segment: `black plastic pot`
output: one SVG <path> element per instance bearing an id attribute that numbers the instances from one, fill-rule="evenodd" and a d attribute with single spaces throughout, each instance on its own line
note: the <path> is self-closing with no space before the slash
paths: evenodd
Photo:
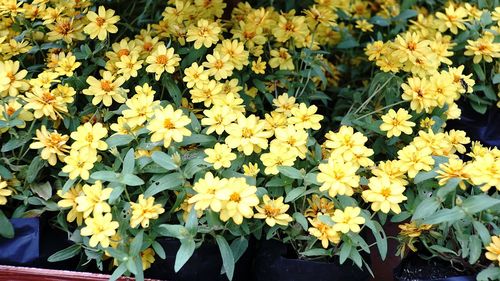
<path id="1" fill-rule="evenodd" d="M 163 246 L 166 253 L 166 259 L 162 260 L 156 255 L 156 259 L 151 268 L 145 271 L 145 277 L 165 280 L 186 281 L 196 281 L 200 280 L 207 281 L 229 281 L 225 274 L 221 274 L 222 260 L 218 246 L 211 243 L 205 243 L 199 248 L 195 250 L 192 256 L 179 272 L 175 273 L 174 269 L 175 257 L 180 245 L 179 241 L 175 239 L 163 239 L 158 242 Z M 233 281 L 250 281 L 252 270 L 252 248 L 251 250 L 252 243 L 251 242 L 249 248 L 236 264 Z"/>
<path id="2" fill-rule="evenodd" d="M 476 281 L 475 277 L 471 275 L 466 275 L 462 272 L 459 272 L 443 261 L 434 259 L 429 260 L 424 260 L 415 255 L 411 255 L 403 260 L 399 266 L 394 271 L 394 280 L 397 281 Z"/>
<path id="3" fill-rule="evenodd" d="M 254 268 L 253 281 L 312 281 L 310 280 L 318 281 L 365 281 L 369 279 L 369 273 L 360 269 L 356 265 L 352 264 L 348 261 L 341 265 L 337 263 L 310 261 L 295 259 L 286 257 L 288 251 L 286 245 L 275 240 L 270 240 L 266 241 L 262 241 L 256 255 L 254 263 Z"/>

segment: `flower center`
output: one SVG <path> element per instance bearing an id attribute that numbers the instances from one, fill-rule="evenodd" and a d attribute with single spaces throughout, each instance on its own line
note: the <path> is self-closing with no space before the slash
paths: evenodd
<path id="1" fill-rule="evenodd" d="M 96 23 L 99 27 L 103 26 L 104 22 L 105 24 L 105 19 L 101 17 L 97 17 L 96 19 Z"/>
<path id="2" fill-rule="evenodd" d="M 166 55 L 160 55 L 156 58 L 156 62 L 159 64 L 163 64 L 163 65 L 167 63 L 168 61 L 168 59 Z"/>
<path id="3" fill-rule="evenodd" d="M 125 55 L 129 55 L 130 53 L 131 52 L 127 49 L 120 49 L 117 53 L 118 56 L 120 57 Z"/>
<path id="4" fill-rule="evenodd" d="M 174 125 L 170 119 L 166 118 L 163 122 L 163 124 L 164 128 L 169 129 L 173 129 L 174 127 Z"/>
<path id="5" fill-rule="evenodd" d="M 109 92 L 113 90 L 112 83 L 110 81 L 104 80 L 102 81 L 101 82 L 101 87 L 104 91 Z"/>
<path id="6" fill-rule="evenodd" d="M 270 205 L 266 205 L 265 204 L 264 209 L 266 216 L 270 217 L 274 217 L 278 215 L 279 213 L 279 209 L 274 207 Z"/>
<path id="7" fill-rule="evenodd" d="M 233 193 L 232 193 L 230 197 L 230 200 L 235 202 L 239 202 L 241 199 L 240 195 L 238 194 L 240 193 L 235 193 L 237 192 Z"/>
<path id="8" fill-rule="evenodd" d="M 250 138 L 253 134 L 251 129 L 247 128 L 243 128 L 242 132 L 242 136 L 245 138 Z"/>

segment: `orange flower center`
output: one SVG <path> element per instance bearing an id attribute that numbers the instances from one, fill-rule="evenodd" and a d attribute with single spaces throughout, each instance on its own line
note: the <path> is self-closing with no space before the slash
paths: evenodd
<path id="1" fill-rule="evenodd" d="M 156 58 L 156 62 L 159 64 L 163 64 L 163 65 L 167 63 L 168 61 L 168 57 L 165 55 L 160 55 Z"/>
<path id="2" fill-rule="evenodd" d="M 15 113 L 16 109 L 10 106 L 9 106 L 6 111 L 7 115 L 11 116 L 11 115 Z"/>
<path id="3" fill-rule="evenodd" d="M 105 23 L 105 19 L 101 17 L 97 17 L 96 20 L 96 24 L 100 27 Z"/>
<path id="4" fill-rule="evenodd" d="M 252 135 L 252 130 L 251 130 L 248 128 L 244 128 L 242 131 L 242 136 L 245 138 L 250 138 L 253 134 Z"/>
<path id="5" fill-rule="evenodd" d="M 166 118 L 163 123 L 164 128 L 169 129 L 173 129 L 174 127 L 174 125 L 170 119 Z"/>
<path id="6" fill-rule="evenodd" d="M 241 198 L 239 194 L 239 193 L 234 192 L 234 193 L 231 194 L 230 199 L 231 201 L 238 202 L 242 199 Z"/>
<path id="7" fill-rule="evenodd" d="M 130 54 L 130 51 L 127 49 L 120 49 L 117 53 L 118 56 L 120 57 L 125 55 L 125 56 Z"/>
<path id="8" fill-rule="evenodd" d="M 275 208 L 271 205 L 266 205 L 265 204 L 264 209 L 266 216 L 270 217 L 274 217 L 278 215 L 279 213 L 279 209 L 277 208 Z"/>
<path id="9" fill-rule="evenodd" d="M 101 87 L 104 91 L 109 92 L 113 90 L 113 87 L 111 82 L 106 80 L 102 80 L 101 83 Z"/>

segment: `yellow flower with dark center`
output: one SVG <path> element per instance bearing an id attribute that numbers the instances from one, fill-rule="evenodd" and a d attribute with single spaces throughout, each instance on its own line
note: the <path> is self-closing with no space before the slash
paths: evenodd
<path id="1" fill-rule="evenodd" d="M 473 63 L 477 64 L 483 60 L 486 62 L 492 62 L 494 58 L 500 58 L 500 43 L 494 42 L 495 38 L 494 34 L 490 32 L 485 32 L 481 37 L 476 40 L 467 40 L 467 45 L 465 46 L 466 50 L 463 55 L 469 56 L 473 56 Z"/>
<path id="2" fill-rule="evenodd" d="M 445 13 L 439 12 L 436 13 L 436 17 L 441 22 L 437 26 L 441 32 L 448 30 L 450 30 L 453 34 L 457 34 L 459 29 L 464 30 L 466 29 L 465 23 L 468 15 L 467 10 L 463 7 L 460 6 L 456 8 L 450 2 L 449 7 L 445 8 Z"/>
<path id="3" fill-rule="evenodd" d="M 72 187 L 65 193 L 61 190 L 57 190 L 57 195 L 62 198 L 57 203 L 59 207 L 64 208 L 71 208 L 68 213 L 66 218 L 68 222 L 72 222 L 76 220 L 77 225 L 81 225 L 83 222 L 83 212 L 79 212 L 77 209 L 77 205 L 76 198 L 82 194 L 82 185 L 78 184 Z"/>
<path id="4" fill-rule="evenodd" d="M 399 204 L 407 199 L 407 197 L 403 195 L 405 188 L 401 183 L 397 181 L 393 181 L 387 177 L 371 177 L 368 184 L 369 189 L 362 192 L 362 197 L 364 201 L 371 204 L 371 209 L 376 212 L 380 210 L 382 212 L 388 214 L 391 210 L 396 214 L 402 213 Z"/>
<path id="5" fill-rule="evenodd" d="M 144 198 L 143 194 L 139 195 L 137 203 L 130 202 L 130 206 L 132 210 L 132 216 L 130 220 L 130 225 L 133 229 L 140 224 L 144 228 L 149 227 L 150 220 L 153 220 L 158 218 L 160 214 L 164 213 L 165 210 L 161 206 L 161 204 L 154 204 L 155 199 L 152 197 Z"/>
<path id="6" fill-rule="evenodd" d="M 37 142 L 30 143 L 30 149 L 42 149 L 41 154 L 42 159 L 47 160 L 50 165 L 54 166 L 57 162 L 58 158 L 62 163 L 65 157 L 69 150 L 69 147 L 66 143 L 70 137 L 66 135 L 62 135 L 56 131 L 50 132 L 47 129 L 43 124 L 41 128 L 36 130 L 36 137 L 32 138 Z"/>
<path id="7" fill-rule="evenodd" d="M 428 224 L 424 224 L 418 225 L 413 220 L 412 222 L 403 224 L 398 226 L 400 229 L 400 235 L 401 235 L 414 238 L 421 236 L 423 232 L 425 232 L 431 229 L 433 225 Z"/>
<path id="8" fill-rule="evenodd" d="M 85 184 L 82 188 L 82 192 L 75 200 L 77 204 L 76 210 L 83 213 L 83 215 L 85 218 L 89 217 L 91 213 L 95 215 L 98 213 L 107 213 L 111 211 L 111 209 L 107 201 L 113 189 L 111 188 L 103 188 L 101 181 L 97 181 L 92 185 Z"/>
<path id="9" fill-rule="evenodd" d="M 60 75 L 64 75 L 69 77 L 73 76 L 74 72 L 81 64 L 81 63 L 76 61 L 76 57 L 70 52 L 66 55 L 62 51 L 59 55 L 59 59 L 58 60 L 57 65 L 54 70 Z"/>
<path id="10" fill-rule="evenodd" d="M 354 192 L 353 188 L 359 186 L 359 182 L 360 178 L 356 173 L 359 167 L 354 165 L 350 162 L 344 162 L 340 160 L 335 160 L 330 158 L 327 163 L 319 164 L 318 168 L 320 172 L 317 176 L 317 181 L 322 184 L 319 190 L 322 191 L 327 191 L 332 198 L 338 194 L 341 195 L 351 196 Z"/>
<path id="11" fill-rule="evenodd" d="M 437 171 L 438 175 L 436 177 L 439 181 L 439 185 L 444 186 L 451 179 L 455 178 L 463 180 L 468 180 L 469 178 L 466 167 L 464 163 L 461 159 L 455 158 L 449 158 L 448 163 L 443 163 L 439 165 L 439 170 Z M 463 189 L 467 188 L 464 181 L 460 181 L 459 186 Z"/>
<path id="12" fill-rule="evenodd" d="M 356 233 L 360 232 L 361 228 L 359 226 L 364 224 L 365 220 L 363 217 L 359 216 L 361 211 L 360 207 L 346 207 L 343 211 L 339 209 L 335 210 L 334 214 L 332 217 L 332 219 L 335 223 L 333 227 L 334 230 L 339 231 L 343 233 L 347 233 L 350 231 Z"/>
<path id="13" fill-rule="evenodd" d="M 104 248 L 109 247 L 110 243 L 110 238 L 116 234 L 116 230 L 119 226 L 118 222 L 112 220 L 112 213 L 101 214 L 103 213 L 95 213 L 93 218 L 91 217 L 85 219 L 85 226 L 80 231 L 81 236 L 91 236 L 88 244 L 92 247 L 97 247 L 98 243 Z"/>
<path id="14" fill-rule="evenodd" d="M 208 82 L 208 74 L 205 70 L 203 66 L 197 64 L 199 63 L 195 62 L 192 65 L 184 70 L 184 75 L 183 80 L 188 88 L 192 88 L 196 86 L 200 88 L 204 85 L 207 80 Z"/>
<path id="15" fill-rule="evenodd" d="M 208 208 L 208 207 L 215 212 L 220 212 L 223 204 L 222 200 L 216 197 L 216 192 L 221 189 L 226 187 L 228 180 L 224 178 L 214 177 L 211 172 L 207 172 L 204 177 L 200 179 L 194 184 L 193 189 L 196 193 L 195 195 L 191 197 L 188 201 L 189 204 L 195 204 L 194 206 L 195 210 L 204 210 Z"/>
<path id="16" fill-rule="evenodd" d="M 155 110 L 160 107 L 160 101 L 154 101 L 154 94 L 148 95 L 142 93 L 138 93 L 131 98 L 127 100 L 126 104 L 128 108 L 122 111 L 123 118 L 126 118 L 127 125 L 130 127 L 142 126 L 147 121 L 151 120 L 154 115 Z"/>
<path id="17" fill-rule="evenodd" d="M 229 135 L 226 137 L 225 141 L 228 146 L 232 148 L 238 148 L 238 151 L 242 151 L 246 155 L 250 155 L 254 152 L 259 153 L 262 149 L 266 149 L 268 146 L 268 141 L 267 139 L 271 137 L 273 133 L 264 129 L 266 123 L 253 114 L 247 117 L 240 115 L 237 119 L 236 123 L 232 123 L 224 128 Z"/>
<path id="18" fill-rule="evenodd" d="M 486 251 L 485 255 L 487 259 L 492 261 L 495 263 L 500 264 L 500 236 L 492 236 L 491 238 L 492 240 L 490 244 L 489 245 L 485 247 L 487 252 Z"/>
<path id="19" fill-rule="evenodd" d="M 243 164 L 242 168 L 245 176 L 256 177 L 260 171 L 258 164 L 254 163 L 249 163 L 247 164 Z"/>
<path id="20" fill-rule="evenodd" d="M 429 147 L 424 147 L 418 148 L 414 145 L 411 144 L 398 151 L 398 156 L 399 162 L 401 169 L 407 172 L 410 178 L 414 178 L 419 171 L 428 171 L 432 170 L 434 163 L 434 159 L 431 157 L 432 151 Z"/>
<path id="21" fill-rule="evenodd" d="M 83 31 L 90 36 L 91 39 L 97 38 L 102 41 L 104 41 L 109 33 L 115 33 L 119 31 L 116 25 L 115 25 L 120 19 L 119 15 L 115 15 L 115 11 L 111 9 L 106 10 L 103 6 L 99 6 L 98 13 L 92 12 L 94 11 L 89 11 L 86 16 L 90 22 L 84 27 Z"/>
<path id="22" fill-rule="evenodd" d="M 40 119 L 44 116 L 50 117 L 52 120 L 56 120 L 62 117 L 62 114 L 68 113 L 67 105 L 62 97 L 57 95 L 54 91 L 47 89 L 35 87 L 31 89 L 31 91 L 26 93 L 23 99 L 27 102 L 24 107 L 29 110 L 30 109 L 34 110 L 33 114 L 36 119 Z"/>
<path id="23" fill-rule="evenodd" d="M 219 98 L 223 95 L 222 91 L 223 89 L 223 85 L 217 81 L 213 80 L 208 80 L 203 83 L 198 83 L 195 87 L 190 90 L 191 99 L 193 103 L 203 103 L 205 107 L 210 107 L 214 102 L 214 100 Z"/>
<path id="24" fill-rule="evenodd" d="M 318 108 L 314 105 L 308 106 L 304 103 L 300 103 L 298 107 L 291 108 L 291 112 L 292 116 L 288 118 L 288 123 L 294 125 L 298 129 L 303 129 L 305 130 L 310 129 L 315 130 L 319 130 L 321 127 L 320 121 L 325 118 L 321 115 L 316 113 Z"/>
<path id="25" fill-rule="evenodd" d="M 405 109 L 401 108 L 396 112 L 394 109 L 390 109 L 387 114 L 386 114 L 381 117 L 383 122 L 380 126 L 380 129 L 387 132 L 387 137 L 390 138 L 393 136 L 399 137 L 403 133 L 408 134 L 408 135 L 412 133 L 412 128 L 416 123 L 409 121 L 412 117 Z"/>
<path id="26" fill-rule="evenodd" d="M 237 118 L 238 115 L 233 112 L 229 106 L 214 105 L 212 108 L 202 111 L 205 116 L 201 121 L 202 126 L 209 126 L 207 130 L 206 134 L 211 134 L 215 132 L 219 135 L 223 134 L 227 126 L 234 122 Z"/>
<path id="27" fill-rule="evenodd" d="M 125 79 L 129 79 L 131 77 L 136 77 L 138 76 L 138 72 L 142 67 L 143 60 L 139 60 L 139 54 L 136 52 L 134 52 L 129 55 L 123 56 L 120 57 L 120 61 L 116 62 L 116 64 L 115 64 L 118 69 L 117 73 L 122 75 Z"/>
<path id="28" fill-rule="evenodd" d="M 216 50 L 215 49 L 213 53 L 206 56 L 207 61 L 203 63 L 203 66 L 207 68 L 206 72 L 209 76 L 213 76 L 215 80 L 227 79 L 229 77 L 233 74 L 234 65 L 231 62 L 229 54 L 223 54 Z"/>
<path id="29" fill-rule="evenodd" d="M 12 195 L 12 190 L 9 189 L 7 181 L 3 180 L 0 176 L 0 205 L 5 205 L 7 202 L 7 197 L 11 195 Z"/>
<path id="30" fill-rule="evenodd" d="M 35 118 L 32 113 L 24 108 L 22 104 L 19 102 L 17 98 L 12 98 L 7 101 L 2 105 L 0 105 L 0 120 L 6 121 L 5 115 L 9 118 L 13 116 L 18 111 L 17 119 L 24 121 L 15 126 L 18 128 L 26 128 L 26 121 L 31 121 Z M 9 128 L 0 128 L 0 134 L 9 130 Z"/>
<path id="31" fill-rule="evenodd" d="M 154 117 L 147 126 L 147 129 L 152 133 L 151 137 L 151 141 L 156 142 L 163 141 L 164 147 L 168 148 L 172 141 L 177 142 L 182 142 L 184 136 L 191 136 L 191 131 L 184 126 L 186 126 L 191 123 L 191 119 L 187 116 L 183 114 L 183 111 L 179 109 L 174 110 L 173 106 L 169 104 L 164 108 L 159 109 L 155 110 Z"/>
<path id="32" fill-rule="evenodd" d="M 236 159 L 236 154 L 231 152 L 231 148 L 228 147 L 227 144 L 216 143 L 213 149 L 211 148 L 205 149 L 204 151 L 207 156 L 204 160 L 205 161 L 212 164 L 214 169 L 217 170 L 221 169 L 223 167 L 228 169 L 231 165 L 231 161 Z"/>
<path id="33" fill-rule="evenodd" d="M 254 73 L 259 74 L 265 74 L 266 66 L 266 62 L 261 60 L 263 59 L 259 56 L 258 59 L 252 62 L 252 66 L 251 68 Z"/>
<path id="34" fill-rule="evenodd" d="M 278 66 L 280 70 L 294 70 L 295 67 L 291 56 L 286 48 L 281 48 L 278 50 L 271 50 L 270 55 L 271 55 L 271 59 L 269 60 L 269 64 L 271 68 L 278 68 Z"/>
<path id="35" fill-rule="evenodd" d="M 427 113 L 431 112 L 437 105 L 436 96 L 432 95 L 430 82 L 424 78 L 415 77 L 411 77 L 407 79 L 407 83 L 403 83 L 401 86 L 403 90 L 402 99 L 410 102 L 410 108 L 420 114 L 423 110 Z"/>
<path id="36" fill-rule="evenodd" d="M 71 44 L 74 40 L 77 41 L 85 40 L 85 36 L 82 32 L 82 25 L 79 20 L 72 18 L 59 16 L 54 23 L 47 25 L 50 32 L 47 33 L 48 39 L 50 41 L 64 40 L 67 44 Z"/>
<path id="37" fill-rule="evenodd" d="M 291 216 L 286 213 L 290 206 L 283 203 L 284 198 L 282 196 L 275 199 L 271 199 L 266 193 L 262 199 L 262 203 L 254 208 L 259 212 L 254 215 L 254 218 L 261 219 L 265 219 L 266 224 L 272 227 L 278 225 L 286 226 L 293 220 Z"/>

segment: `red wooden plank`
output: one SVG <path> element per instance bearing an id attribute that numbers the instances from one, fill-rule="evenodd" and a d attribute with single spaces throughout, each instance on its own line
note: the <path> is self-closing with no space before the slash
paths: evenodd
<path id="1" fill-rule="evenodd" d="M 110 275 L 81 272 L 59 270 L 55 270 L 35 268 L 21 267 L 0 265 L 0 280 L 11 281 L 98 281 L 103 280 L 101 281 L 109 280 Z M 119 281 L 131 281 L 135 280 L 134 278 L 122 277 Z M 160 281 L 162 280 L 145 279 L 148 281 Z"/>

